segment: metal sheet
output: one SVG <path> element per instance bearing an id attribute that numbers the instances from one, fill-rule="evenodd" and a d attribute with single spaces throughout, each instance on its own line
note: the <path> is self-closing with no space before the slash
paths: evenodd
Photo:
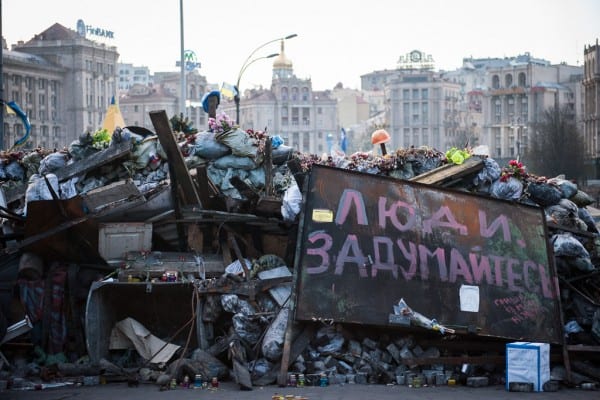
<path id="1" fill-rule="evenodd" d="M 536 207 L 508 202 L 462 192 L 374 175 L 321 166 L 313 166 L 306 194 L 296 271 L 298 275 L 296 319 L 303 320 L 319 319 L 384 326 L 389 325 L 395 307 L 402 298 L 415 311 L 446 326 L 490 336 L 560 343 L 562 330 L 558 318 L 559 303 L 555 269 L 549 250 L 543 210 Z"/>

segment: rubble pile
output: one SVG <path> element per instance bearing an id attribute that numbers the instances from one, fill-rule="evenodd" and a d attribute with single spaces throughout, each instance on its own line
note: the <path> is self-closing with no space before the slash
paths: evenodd
<path id="1" fill-rule="evenodd" d="M 301 212 L 303 183 L 315 164 L 440 186 L 543 208 L 559 280 L 565 334 L 569 345 L 600 345 L 600 233 L 587 207 L 594 203 L 591 197 L 566 178 L 533 176 L 517 159 L 502 167 L 492 158 L 470 149 L 442 152 L 428 147 L 402 149 L 380 156 L 370 151 L 347 155 L 336 151 L 324 156 L 294 152 L 280 137 L 235 127 L 225 114 L 209 119 L 209 131 L 182 130 L 171 135 L 202 200 L 202 208 L 182 201 L 176 189 L 167 208 L 147 210 L 139 220 L 153 227 L 151 247 L 116 258 L 83 262 L 45 259 L 30 248 L 36 241 L 53 237 L 52 229 L 69 230 L 73 221 L 115 222 L 136 220 L 136 209 L 129 204 L 141 197 L 146 199 L 169 186 L 175 161 L 168 156 L 163 136 L 134 126 L 116 130 L 111 134 L 86 134 L 62 151 L 2 152 L 0 166 L 2 232 L 0 274 L 7 271 L 0 293 L 24 310 L 31 325 L 31 352 L 5 352 L 13 356 L 10 367 L 0 372 L 4 378 L 39 378 L 46 382 L 71 376 L 94 375 L 131 382 L 152 381 L 164 387 L 174 378 L 179 382 L 201 373 L 203 377 L 232 378 L 244 389 L 275 383 L 281 370 L 286 330 L 292 320 L 290 310 L 296 230 Z M 464 344 L 479 340 L 447 332 L 443 335 L 416 328 L 399 331 L 314 322 L 294 323 L 289 368 L 290 374 L 302 374 L 309 384 L 315 384 L 324 373 L 331 383 L 407 383 L 415 378 L 430 384 L 467 381 L 471 377 L 489 378 L 489 384 L 502 383 L 502 343 L 488 339 L 477 349 Z M 93 285 L 141 285 L 146 293 L 153 293 L 155 285 L 174 283 L 191 290 L 194 324 L 167 327 L 178 332 L 161 332 L 160 338 L 176 347 L 167 362 L 152 363 L 131 348 L 109 351 L 98 359 L 90 359 L 84 344 L 85 304 Z M 46 226 L 27 210 L 40 200 L 60 204 L 51 210 L 62 215 L 59 226 Z M 573 362 L 575 381 L 599 380 L 593 356 L 589 362 Z M 120 197 L 107 197 L 108 187 L 125 182 L 134 186 L 138 193 L 129 194 L 118 188 Z M 163 228 L 185 225 L 178 241 L 168 237 Z M 59 202 L 83 198 L 76 215 Z M 1 318 L 13 323 L 13 313 L 4 306 Z M 48 296 L 59 299 L 51 308 L 43 305 Z M 96 204 L 93 196 L 100 191 L 104 203 Z M 281 243 L 271 244 L 276 229 Z M 181 249 L 181 240 L 187 240 L 187 249 Z M 189 309 L 188 298 L 180 308 Z M 44 312 L 52 312 L 53 318 L 44 317 Z"/>

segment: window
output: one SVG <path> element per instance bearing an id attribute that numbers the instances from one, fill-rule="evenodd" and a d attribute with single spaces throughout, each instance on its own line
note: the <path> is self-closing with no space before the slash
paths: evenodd
<path id="1" fill-rule="evenodd" d="M 413 89 L 412 92 L 412 99 L 414 100 L 418 100 L 419 98 L 419 90 L 417 89 Z"/>
<path id="2" fill-rule="evenodd" d="M 505 77 L 505 88 L 509 88 L 511 87 L 513 83 L 513 79 L 512 74 L 506 74 Z"/>
<path id="3" fill-rule="evenodd" d="M 526 85 L 526 74 L 522 72 L 518 74 L 518 85 L 521 87 L 525 87 Z"/>
<path id="4" fill-rule="evenodd" d="M 500 85 L 499 75 L 493 75 L 492 78 L 492 88 L 495 89 L 499 89 Z"/>
<path id="5" fill-rule="evenodd" d="M 309 100 L 308 95 L 309 92 L 307 87 L 303 87 L 302 90 L 302 101 L 307 101 Z"/>
<path id="6" fill-rule="evenodd" d="M 403 121 L 404 125 L 410 125 L 410 103 L 406 102 L 407 103 L 403 103 Z"/>
<path id="7" fill-rule="evenodd" d="M 404 89 L 403 92 L 403 99 L 405 100 L 409 100 L 410 98 L 410 90 L 408 89 Z"/>
<path id="8" fill-rule="evenodd" d="M 501 113 L 502 108 L 501 106 L 501 102 L 498 97 L 494 97 L 492 101 L 494 109 L 494 114 L 496 115 L 500 115 Z"/>
<path id="9" fill-rule="evenodd" d="M 422 105 L 422 122 L 423 124 L 427 124 L 429 123 L 428 112 L 428 104 L 427 102 L 423 102 Z"/>
<path id="10" fill-rule="evenodd" d="M 421 97 L 423 100 L 427 100 L 428 98 L 428 89 L 421 89 Z"/>
<path id="11" fill-rule="evenodd" d="M 302 124 L 305 126 L 309 126 L 310 124 L 310 109 L 306 107 L 304 108 L 302 108 Z"/>
<path id="12" fill-rule="evenodd" d="M 415 103 L 412 103 L 412 120 L 413 124 L 419 124 L 419 107 L 420 103 Z"/>

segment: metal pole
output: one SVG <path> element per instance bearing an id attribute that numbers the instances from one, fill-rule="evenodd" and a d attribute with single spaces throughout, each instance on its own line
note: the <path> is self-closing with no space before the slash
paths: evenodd
<path id="1" fill-rule="evenodd" d="M 241 125 L 239 120 L 240 100 L 240 94 L 239 90 L 240 82 L 242 76 L 244 72 L 250 65 L 259 60 L 271 58 L 275 57 L 279 55 L 279 53 L 274 53 L 267 56 L 259 57 L 251 60 L 244 65 L 240 71 L 238 75 L 235 87 L 236 93 L 234 99 L 236 106 L 236 124 Z"/>
<path id="2" fill-rule="evenodd" d="M 180 0 L 180 65 L 181 83 L 180 106 L 180 111 L 182 118 L 186 113 L 186 79 L 185 75 L 184 44 L 184 28 L 183 5 L 183 0 Z"/>
<path id="3" fill-rule="evenodd" d="M 268 41 L 262 44 L 253 50 L 247 57 L 242 65 L 238 74 L 237 82 L 235 87 L 236 93 L 234 97 L 234 101 L 236 106 L 236 124 L 240 126 L 240 118 L 239 114 L 240 104 L 240 96 L 241 94 L 239 89 L 241 76 L 246 68 L 255 61 L 259 59 L 275 57 L 280 53 L 273 54 L 266 57 L 256 58 L 258 59 L 251 60 L 252 56 L 258 51 L 268 45 L 272 43 L 277 42 L 282 40 L 291 39 L 298 36 L 297 34 L 291 34 L 284 37 L 279 38 Z"/>
<path id="4" fill-rule="evenodd" d="M 3 73 L 3 41 L 0 45 L 0 97 L 2 108 L 0 111 L 0 150 L 4 149 L 4 106 Z M 0 0 L 0 40 L 2 40 L 2 0 Z"/>

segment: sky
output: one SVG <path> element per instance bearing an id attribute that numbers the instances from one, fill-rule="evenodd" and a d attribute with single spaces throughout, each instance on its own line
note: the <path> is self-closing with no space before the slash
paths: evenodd
<path id="1" fill-rule="evenodd" d="M 55 23 L 76 30 L 77 20 L 82 19 L 86 24 L 114 32 L 114 39 L 92 38 L 118 48 L 120 62 L 149 67 L 151 73 L 163 71 L 180 71 L 176 64 L 181 54 L 181 4 L 183 9 L 183 48 L 194 52 L 201 65 L 199 73 L 218 86 L 223 82 L 235 83 L 246 60 L 262 57 L 280 51 L 279 42 L 274 40 L 294 33 L 298 36 L 285 42 L 285 55 L 293 62 L 294 74 L 299 78 L 311 78 L 313 90 L 328 90 L 341 82 L 344 87 L 360 89 L 360 76 L 377 70 L 394 69 L 400 56 L 416 49 L 432 56 L 437 70 L 452 70 L 460 67 L 465 57 L 484 58 L 510 57 L 528 52 L 534 57 L 547 60 L 554 64 L 562 62 L 572 65 L 583 65 L 584 46 L 594 45 L 600 37 L 600 0 L 503 0 L 499 1 L 469 0 L 317 0 L 223 0 L 215 1 L 185 0 L 51 0 L 0 0 L 2 9 L 2 33 L 9 47 L 20 40 L 28 41 Z M 240 86 L 242 90 L 260 86 L 270 88 L 273 59 L 260 59 L 248 66 L 241 76 Z"/>

